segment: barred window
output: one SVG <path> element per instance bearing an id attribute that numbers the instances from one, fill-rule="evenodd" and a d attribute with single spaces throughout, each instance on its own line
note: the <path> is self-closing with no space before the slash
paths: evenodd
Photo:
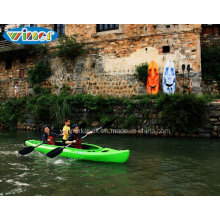
<path id="1" fill-rule="evenodd" d="M 119 24 L 97 24 L 97 28 L 96 26 L 97 32 L 107 31 L 111 30 L 115 30 L 119 29 Z"/>
<path id="2" fill-rule="evenodd" d="M 55 30 L 58 34 L 60 36 L 65 34 L 65 24 L 54 24 L 54 32 Z"/>

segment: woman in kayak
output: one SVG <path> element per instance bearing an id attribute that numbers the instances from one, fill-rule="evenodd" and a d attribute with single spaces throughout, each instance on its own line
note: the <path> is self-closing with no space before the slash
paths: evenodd
<path id="1" fill-rule="evenodd" d="M 71 147 L 75 148 L 82 149 L 81 142 L 81 137 L 84 137 L 82 136 L 93 134 L 93 131 L 90 131 L 86 133 L 80 133 L 79 125 L 75 124 L 72 127 L 72 132 L 69 136 L 66 142 L 65 143 L 67 144 L 71 144 Z"/>
<path id="2" fill-rule="evenodd" d="M 56 145 L 61 145 L 62 147 L 62 143 L 57 143 L 56 141 L 56 144 L 54 138 L 55 138 L 63 136 L 63 134 L 58 134 L 50 131 L 49 125 L 48 127 L 46 124 L 43 128 L 44 133 L 42 137 L 43 144 Z"/>

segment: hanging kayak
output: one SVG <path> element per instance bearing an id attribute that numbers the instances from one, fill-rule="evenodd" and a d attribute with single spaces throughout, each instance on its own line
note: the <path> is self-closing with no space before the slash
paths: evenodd
<path id="1" fill-rule="evenodd" d="M 159 80 L 160 82 L 158 67 L 156 62 L 155 61 L 151 61 L 148 68 L 148 72 L 147 87 L 148 94 L 156 95 L 159 91 Z"/>
<path id="2" fill-rule="evenodd" d="M 170 61 L 167 61 L 164 69 L 163 78 L 163 92 L 167 94 L 174 94 L 176 86 L 176 76 L 175 71 L 174 64 L 172 60 L 168 60 Z"/>
<path id="3" fill-rule="evenodd" d="M 129 157 L 130 151 L 128 150 L 117 150 L 109 148 L 103 148 L 94 144 L 82 143 L 82 148 L 85 148 L 83 149 L 78 149 L 74 148 L 66 147 L 63 151 L 59 156 L 80 160 L 86 160 L 104 162 L 108 162 L 123 163 L 127 161 Z M 59 146 L 50 145 L 46 144 L 42 144 L 34 149 L 36 151 L 46 154 L 52 150 L 58 147 Z M 33 147 L 38 145 L 43 142 L 42 141 L 34 140 L 29 140 L 24 142 L 27 147 Z"/>

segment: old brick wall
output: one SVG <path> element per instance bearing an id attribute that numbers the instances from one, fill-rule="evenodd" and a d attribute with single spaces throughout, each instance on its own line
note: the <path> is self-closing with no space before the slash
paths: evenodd
<path id="1" fill-rule="evenodd" d="M 220 47 L 220 26 L 219 24 L 217 25 L 202 25 L 201 40 L 201 46 L 204 47 L 202 46 L 215 47 Z"/>
<path id="2" fill-rule="evenodd" d="M 21 62 L 21 56 L 23 56 L 23 54 L 19 53 L 14 53 L 9 56 L 12 58 L 12 65 L 10 69 L 6 69 L 5 66 L 5 61 L 6 57 L 4 56 L 0 56 L 0 99 L 3 100 L 10 97 L 14 97 L 14 87 L 16 82 L 18 82 L 19 90 L 19 95 L 22 96 L 29 94 L 29 89 L 30 85 L 27 76 L 27 70 L 32 66 L 33 66 L 34 62 L 33 58 L 27 57 L 26 60 Z"/>
<path id="3" fill-rule="evenodd" d="M 78 39 L 88 43 L 89 46 L 98 49 L 98 54 L 92 54 L 88 57 L 79 59 L 73 68 L 69 68 L 68 60 L 64 66 L 57 59 L 52 61 L 53 71 L 53 75 L 51 78 L 52 84 L 56 84 L 60 89 L 61 85 L 67 84 L 76 91 L 84 91 L 84 93 L 118 95 L 133 95 L 147 93 L 142 83 L 138 82 L 134 76 L 137 65 L 155 60 L 158 64 L 160 76 L 162 77 L 164 67 L 167 60 L 172 59 L 174 62 L 177 74 L 177 92 L 182 92 L 183 88 L 183 77 L 181 68 L 182 64 L 190 64 L 191 68 L 191 72 L 188 80 L 188 75 L 184 76 L 185 80 L 185 84 L 191 85 L 190 91 L 198 94 L 202 92 L 201 75 L 201 62 L 200 39 L 201 25 L 148 25 L 144 24 L 132 25 L 120 25 L 118 30 L 100 32 L 96 33 L 96 25 L 86 24 L 75 24 L 77 25 L 68 24 L 66 27 L 66 34 L 70 35 L 74 33 L 78 35 Z M 163 53 L 163 46 L 170 46 L 170 53 Z"/>
<path id="4" fill-rule="evenodd" d="M 182 64 L 191 64 L 191 70 L 190 76 L 186 75 L 184 77 L 185 84 L 191 85 L 190 91 L 198 94 L 202 92 L 201 81 L 201 62 L 200 41 L 201 25 L 186 25 L 182 24 L 178 25 L 174 25 L 134 24 L 120 24 L 118 30 L 100 32 L 96 32 L 96 24 L 66 24 L 65 29 L 67 35 L 78 34 L 78 39 L 86 42 L 88 46 L 97 49 L 97 53 L 92 53 L 85 57 L 79 57 L 74 64 L 67 59 L 63 62 L 58 58 L 50 59 L 53 74 L 48 81 L 52 84 L 53 92 L 58 93 L 64 85 L 71 87 L 73 93 L 85 92 L 84 93 L 111 95 L 119 96 L 124 95 L 128 96 L 146 93 L 145 85 L 137 81 L 134 74 L 137 65 L 155 60 L 158 64 L 161 79 L 166 60 L 173 59 L 177 74 L 177 92 L 182 92 L 183 88 L 183 77 L 181 69 Z M 34 63 L 28 59 L 26 64 L 21 67 L 17 58 L 15 59 L 11 70 L 6 71 L 4 61 L 0 61 L 0 80 L 11 79 L 17 79 L 20 69 L 24 67 L 25 71 Z M 170 46 L 170 53 L 163 53 L 163 46 Z M 53 24 L 43 24 L 38 26 L 46 27 L 53 29 Z M 28 89 L 25 89 L 24 94 L 28 93 Z M 56 41 L 49 45 L 53 45 L 57 43 Z"/>
<path id="5" fill-rule="evenodd" d="M 204 24 L 203 26 L 202 24 L 201 41 L 201 50 L 204 50 L 202 49 L 208 47 L 213 48 L 220 48 L 220 25 L 218 24 Z M 203 88 L 203 93 L 214 94 L 219 94 L 220 91 L 219 90 L 218 82 L 214 81 L 212 82 L 208 83 L 204 81 L 202 86 Z"/>

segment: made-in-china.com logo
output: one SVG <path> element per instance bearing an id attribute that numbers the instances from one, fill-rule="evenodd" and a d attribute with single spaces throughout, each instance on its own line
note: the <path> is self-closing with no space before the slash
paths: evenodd
<path id="1" fill-rule="evenodd" d="M 20 27 L 22 28 L 17 28 L 11 29 L 7 31 L 3 34 L 3 37 L 7 40 L 14 43 L 25 44 L 39 44 L 51 42 L 55 40 L 58 36 L 58 34 L 54 31 L 50 29 L 39 27 Z"/>

